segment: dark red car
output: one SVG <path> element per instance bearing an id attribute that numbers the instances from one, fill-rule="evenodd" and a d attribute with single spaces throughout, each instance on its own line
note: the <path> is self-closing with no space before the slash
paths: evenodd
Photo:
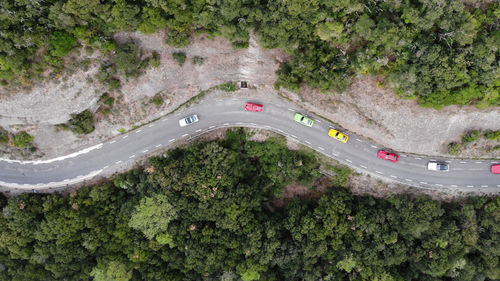
<path id="1" fill-rule="evenodd" d="M 254 103 L 248 103 L 245 105 L 245 109 L 248 111 L 255 112 L 262 112 L 263 110 L 263 105 Z"/>
<path id="2" fill-rule="evenodd" d="M 384 150 L 380 150 L 379 152 L 378 150 L 378 158 L 379 158 L 393 162 L 398 162 L 399 160 L 399 155 L 392 153 L 389 152 Z"/>

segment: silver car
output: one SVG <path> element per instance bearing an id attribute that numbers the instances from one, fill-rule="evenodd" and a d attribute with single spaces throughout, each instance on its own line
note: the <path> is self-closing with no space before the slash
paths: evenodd
<path id="1" fill-rule="evenodd" d="M 198 116 L 196 114 L 180 119 L 179 121 L 179 125 L 182 127 L 184 127 L 193 123 L 195 123 L 199 121 Z"/>

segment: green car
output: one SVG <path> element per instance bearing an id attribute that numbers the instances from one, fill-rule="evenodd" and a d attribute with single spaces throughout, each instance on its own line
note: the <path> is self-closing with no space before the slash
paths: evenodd
<path id="1" fill-rule="evenodd" d="M 312 127 L 314 123 L 315 122 L 311 119 L 299 113 L 296 113 L 294 116 L 294 120 L 300 123 L 309 127 Z"/>

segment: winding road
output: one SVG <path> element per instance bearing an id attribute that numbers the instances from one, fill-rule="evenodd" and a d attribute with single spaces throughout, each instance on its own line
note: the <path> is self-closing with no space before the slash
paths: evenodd
<path id="1" fill-rule="evenodd" d="M 495 175 L 490 172 L 490 165 L 499 164 L 500 160 L 472 160 L 432 158 L 401 154 L 399 163 L 394 163 L 377 158 L 377 151 L 382 148 L 364 138 L 341 129 L 351 137 L 346 145 L 328 136 L 328 129 L 337 127 L 322 118 L 309 114 L 315 121 L 314 126 L 310 128 L 295 122 L 292 117 L 297 112 L 307 113 L 295 109 L 288 103 L 272 104 L 263 100 L 225 99 L 211 100 L 183 109 L 181 113 L 171 114 L 161 119 L 137 129 L 115 137 L 107 142 L 96 145 L 76 153 L 54 159 L 34 161 L 21 161 L 0 159 L 0 186 L 19 189 L 35 190 L 69 185 L 91 178 L 109 169 L 115 171 L 125 163 L 131 163 L 157 150 L 164 148 L 181 139 L 195 136 L 217 128 L 238 126 L 253 127 L 270 130 L 289 137 L 319 152 L 359 171 L 378 177 L 421 188 L 469 192 L 497 193 L 500 189 L 500 175 Z M 427 162 L 432 160 L 447 161 L 450 165 L 450 172 L 427 171 Z M 178 119 L 195 113 L 199 115 L 200 122 L 181 128 L 178 123 Z M 244 105 L 249 101 L 264 104 L 264 111 L 259 113 L 244 111 Z"/>

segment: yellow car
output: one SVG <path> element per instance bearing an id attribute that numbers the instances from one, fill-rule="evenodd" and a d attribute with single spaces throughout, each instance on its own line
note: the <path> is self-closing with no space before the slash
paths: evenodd
<path id="1" fill-rule="evenodd" d="M 348 143 L 347 142 L 349 138 L 348 136 L 334 129 L 330 129 L 328 135 L 329 133 L 329 136 L 344 143 Z"/>

